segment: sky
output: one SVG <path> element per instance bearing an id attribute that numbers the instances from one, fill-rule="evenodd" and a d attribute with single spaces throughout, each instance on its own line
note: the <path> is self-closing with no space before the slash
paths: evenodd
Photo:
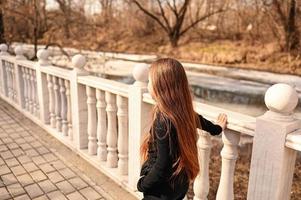
<path id="1" fill-rule="evenodd" d="M 87 15 L 92 15 L 96 13 L 99 13 L 101 9 L 99 2 L 96 0 L 86 0 L 85 11 Z M 58 5 L 55 0 L 46 0 L 47 5 L 46 8 L 47 9 L 51 10 L 53 9 L 57 9 L 58 7 Z M 72 0 L 75 2 L 78 0 Z"/>

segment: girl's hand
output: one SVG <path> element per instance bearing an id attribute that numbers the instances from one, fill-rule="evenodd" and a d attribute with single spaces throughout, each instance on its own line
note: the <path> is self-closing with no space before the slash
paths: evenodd
<path id="1" fill-rule="evenodd" d="M 221 126 L 224 132 L 225 128 L 226 130 L 227 119 L 227 115 L 223 113 L 220 113 L 217 119 L 217 124 Z"/>

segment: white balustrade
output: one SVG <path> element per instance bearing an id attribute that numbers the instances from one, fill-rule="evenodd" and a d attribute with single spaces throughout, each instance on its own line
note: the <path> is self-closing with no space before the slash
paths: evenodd
<path id="1" fill-rule="evenodd" d="M 56 119 L 55 115 L 56 117 L 55 110 L 55 97 L 54 90 L 53 77 L 49 74 L 47 74 L 48 89 L 49 95 L 49 106 L 50 120 L 50 124 L 52 128 L 55 128 L 56 126 Z"/>
<path id="2" fill-rule="evenodd" d="M 25 105 L 24 103 L 25 110 L 29 110 L 29 103 L 28 88 L 28 84 L 27 79 L 26 68 L 24 67 L 22 67 L 21 70 L 24 89 L 24 97 Z"/>
<path id="3" fill-rule="evenodd" d="M 62 131 L 62 127 L 61 112 L 60 113 L 61 109 L 61 104 L 60 91 L 58 77 L 54 76 L 53 77 L 53 87 L 54 91 L 55 105 L 55 109 L 56 123 L 56 127 L 57 131 L 61 132 Z"/>
<path id="4" fill-rule="evenodd" d="M 107 151 L 108 151 L 107 158 L 107 166 L 113 168 L 117 167 L 118 156 L 117 153 L 117 126 L 116 115 L 117 111 L 116 100 L 116 95 L 112 93 L 108 92 L 105 92 L 105 98 L 107 103 L 107 107 L 106 107 L 108 123 L 107 132 L 107 146 L 108 144 Z"/>
<path id="5" fill-rule="evenodd" d="M 31 80 L 30 69 L 26 68 L 25 70 L 26 74 L 26 78 L 28 85 L 27 83 L 28 87 L 28 111 L 31 112 L 33 108 L 32 93 L 33 93 L 32 88 L 32 84 Z"/>
<path id="6" fill-rule="evenodd" d="M 31 89 L 31 107 L 30 111 L 31 113 L 35 113 L 36 111 L 35 95 L 35 89 L 34 74 L 33 72 L 30 68 L 28 71 L 30 79 L 29 80 L 31 84 L 30 83 Z"/>
<path id="7" fill-rule="evenodd" d="M 33 75 L 34 73 L 33 77 L 34 89 L 35 93 L 34 98 L 34 109 L 35 107 L 34 111 L 35 109 L 34 115 L 38 117 L 39 117 L 40 112 L 39 111 L 39 102 L 38 97 L 37 82 L 36 73 L 33 69 Z"/>
<path id="8" fill-rule="evenodd" d="M 96 109 L 95 104 L 96 106 L 95 90 L 94 88 L 87 86 L 86 89 L 87 98 L 88 112 L 88 151 L 89 155 L 95 155 L 97 152 L 97 145 L 96 126 Z"/>
<path id="9" fill-rule="evenodd" d="M 72 116 L 71 105 L 70 88 L 70 82 L 67 80 L 65 80 L 66 93 L 67 103 L 67 115 L 68 131 L 68 135 L 70 140 L 72 141 L 73 139 L 72 122 Z"/>
<path id="10" fill-rule="evenodd" d="M 72 58 L 73 69 L 68 75 L 61 73 L 69 71 L 51 65 L 48 59 L 49 53 L 46 49 L 39 50 L 38 55 L 39 61 L 35 67 L 29 66 L 31 61 L 26 61 L 22 47 L 15 48 L 16 57 L 7 55 L 7 46 L 0 45 L 0 57 L 1 61 L 0 70 L 0 96 L 9 103 L 22 103 L 17 108 L 30 118 L 34 115 L 38 117 L 44 128 L 61 140 L 96 167 L 105 163 L 108 167 L 100 166 L 100 169 L 115 180 L 127 185 L 126 189 L 136 190 L 136 185 L 139 178 L 141 160 L 140 155 L 140 147 L 143 135 L 149 131 L 151 119 L 150 113 L 154 102 L 147 92 L 148 65 L 136 65 L 133 72 L 135 83 L 129 87 L 124 84 L 116 83 L 90 75 L 84 69 L 86 62 L 85 57 L 77 55 Z M 222 134 L 223 148 L 221 152 L 222 161 L 220 182 L 216 196 L 216 200 L 234 200 L 234 174 L 235 166 L 238 155 L 238 146 L 241 132 L 254 136 L 253 148 L 247 200 L 286 200 L 290 199 L 292 181 L 296 156 L 296 149 L 300 150 L 301 136 L 297 130 L 301 131 L 301 121 L 294 118 L 293 111 L 298 102 L 298 96 L 294 88 L 284 84 L 276 84 L 267 91 L 265 101 L 269 111 L 256 119 L 245 115 L 241 118 L 241 114 L 229 111 L 228 127 Z M 199 130 L 198 145 L 198 155 L 200 167 L 200 171 L 194 182 L 194 200 L 207 200 L 209 191 L 209 171 L 210 153 L 212 146 L 210 134 Z M 212 119 L 222 110 L 218 108 L 204 104 L 198 106 L 200 113 Z M 59 132 L 63 134 L 54 134 Z"/>
<path id="11" fill-rule="evenodd" d="M 128 173 L 128 142 L 129 138 L 128 137 L 128 102 L 127 98 L 124 97 L 120 95 L 117 95 L 117 105 L 118 109 L 117 113 L 118 119 L 118 156 L 119 160 L 118 161 L 118 165 L 119 173 L 122 175 L 127 175 Z"/>
<path id="12" fill-rule="evenodd" d="M 207 200 L 207 198 L 209 191 L 209 171 L 210 153 L 212 146 L 211 138 L 209 134 L 209 133 L 206 132 L 202 130 L 198 130 L 199 136 L 197 144 L 198 148 L 198 155 L 200 170 L 199 174 L 196 178 L 193 185 L 194 195 L 194 200 Z"/>
<path id="13" fill-rule="evenodd" d="M 230 130 L 225 130 L 222 134 L 222 140 L 224 144 L 223 148 L 221 152 L 222 160 L 222 166 L 220 182 L 217 193 L 217 195 L 216 199 L 219 200 L 234 200 L 234 191 L 233 187 L 234 183 L 234 174 L 235 166 L 238 155 L 238 146 L 240 138 L 240 133 Z"/>
<path id="14" fill-rule="evenodd" d="M 98 144 L 97 153 L 98 159 L 102 161 L 106 161 L 107 159 L 107 149 L 106 145 L 107 133 L 107 121 L 106 110 L 105 93 L 104 91 L 97 89 L 96 91 L 97 105 L 96 103 L 97 113 L 97 117 L 98 121 L 97 126 L 97 139 L 98 141 L 97 146 Z"/>
<path id="15" fill-rule="evenodd" d="M 61 103 L 61 113 L 62 127 L 62 131 L 64 136 L 68 136 L 68 129 L 67 112 L 67 99 L 66 95 L 65 80 L 61 78 L 59 78 L 59 83 L 61 98 L 60 97 Z"/>

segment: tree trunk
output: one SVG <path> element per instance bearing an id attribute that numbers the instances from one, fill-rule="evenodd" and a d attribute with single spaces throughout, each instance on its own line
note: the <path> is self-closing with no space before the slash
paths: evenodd
<path id="1" fill-rule="evenodd" d="M 300 44 L 299 32 L 296 26 L 296 4 L 297 4 L 296 0 L 292 0 L 290 1 L 289 10 L 289 14 L 287 19 L 286 32 L 286 51 L 288 51 L 289 52 L 293 50 L 297 50 L 299 48 Z"/>
<path id="2" fill-rule="evenodd" d="M 4 25 L 3 16 L 3 12 L 1 8 L 0 11 L 0 43 L 5 43 L 6 42 L 4 32 L 5 34 L 4 29 Z"/>

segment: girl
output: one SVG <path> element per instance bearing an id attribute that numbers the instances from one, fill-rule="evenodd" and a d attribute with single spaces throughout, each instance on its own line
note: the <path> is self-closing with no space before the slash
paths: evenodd
<path id="1" fill-rule="evenodd" d="M 140 178 L 137 184 L 137 188 L 144 196 L 143 200 L 181 200 L 184 198 L 190 183 L 194 181 L 199 171 L 199 167 L 197 147 L 197 128 L 200 128 L 208 132 L 212 135 L 218 135 L 225 129 L 227 118 L 226 114 L 219 114 L 216 125 L 194 112 L 193 107 L 192 100 L 186 75 L 184 68 L 178 61 L 168 58 L 164 59 L 160 59 L 151 64 L 149 72 L 149 78 L 148 89 L 152 97 L 156 102 L 153 111 L 153 117 L 151 129 L 141 146 L 141 152 L 144 163 L 141 169 Z"/>

